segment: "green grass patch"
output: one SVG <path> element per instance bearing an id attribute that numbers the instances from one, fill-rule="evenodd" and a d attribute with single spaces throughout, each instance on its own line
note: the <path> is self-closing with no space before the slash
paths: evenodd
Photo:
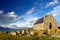
<path id="1" fill-rule="evenodd" d="M 18 36 L 8 35 L 4 33 L 0 33 L 0 40 L 60 40 L 60 38 L 57 38 L 49 36 L 44 36 L 40 37 L 32 36 L 25 36 L 27 35 L 22 36 L 16 35 Z"/>

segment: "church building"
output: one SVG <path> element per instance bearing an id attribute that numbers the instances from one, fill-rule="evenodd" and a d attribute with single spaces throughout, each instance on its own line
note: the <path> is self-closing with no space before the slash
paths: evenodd
<path id="1" fill-rule="evenodd" d="M 33 29 L 37 31 L 42 31 L 39 33 L 44 34 L 45 33 L 46 34 L 50 34 L 48 35 L 55 34 L 56 34 L 58 29 L 58 24 L 56 20 L 53 16 L 52 14 L 48 15 L 45 15 L 44 17 L 37 20 L 35 24 L 34 22 L 34 28 Z"/>

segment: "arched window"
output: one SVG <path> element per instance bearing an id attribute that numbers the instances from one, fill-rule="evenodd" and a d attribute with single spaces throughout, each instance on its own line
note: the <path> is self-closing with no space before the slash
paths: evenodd
<path id="1" fill-rule="evenodd" d="M 49 29 L 52 29 L 52 25 L 53 24 L 49 23 Z"/>

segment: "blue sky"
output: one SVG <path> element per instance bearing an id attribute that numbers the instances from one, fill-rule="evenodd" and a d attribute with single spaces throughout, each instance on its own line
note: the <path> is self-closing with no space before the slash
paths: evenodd
<path id="1" fill-rule="evenodd" d="M 60 24 L 60 0 L 0 0 L 0 25 L 6 27 L 13 28 L 24 27 L 33 27 L 33 24 L 40 18 L 47 14 L 51 14 L 49 13 L 53 14 L 53 15 L 57 21 L 59 26 Z M 14 27 L 14 26 L 15 26 L 16 27 Z"/>

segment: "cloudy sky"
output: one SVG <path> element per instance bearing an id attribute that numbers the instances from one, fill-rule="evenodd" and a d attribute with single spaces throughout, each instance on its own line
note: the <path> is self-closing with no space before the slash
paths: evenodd
<path id="1" fill-rule="evenodd" d="M 33 24 L 40 18 L 47 14 L 51 14 L 49 13 L 53 14 L 53 15 L 57 21 L 59 26 L 60 24 L 60 0 L 0 0 L 0 26 L 12 28 L 26 27 L 33 27 Z"/>

